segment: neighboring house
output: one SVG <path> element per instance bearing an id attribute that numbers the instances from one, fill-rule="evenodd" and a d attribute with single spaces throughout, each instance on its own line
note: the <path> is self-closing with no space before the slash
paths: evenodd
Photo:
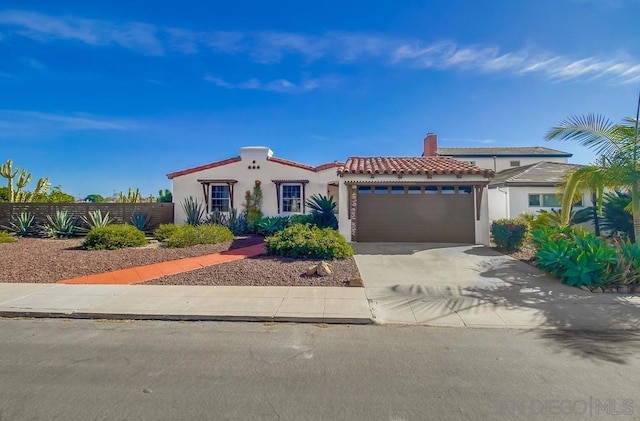
<path id="1" fill-rule="evenodd" d="M 568 173 L 577 169 L 580 165 L 544 161 L 529 165 L 508 169 L 497 173 L 488 185 L 489 217 L 490 221 L 505 218 L 516 218 L 524 212 L 531 212 L 535 213 L 542 210 L 560 209 L 560 199 L 558 195 L 558 189 L 565 179 Z M 591 195 L 586 190 L 582 195 L 582 200 L 575 205 L 578 210 L 582 207 L 592 206 Z"/>
<path id="2" fill-rule="evenodd" d="M 543 161 L 549 162 L 566 163 L 573 154 L 540 146 L 528 147 L 497 147 L 475 148 L 442 148 L 437 146 L 437 135 L 429 133 L 424 140 L 424 147 L 423 156 L 445 156 L 454 158 L 482 168 L 486 168 L 493 169 L 496 173 L 510 168 L 525 166 Z"/>
<path id="3" fill-rule="evenodd" d="M 340 193 L 339 230 L 350 241 L 472 243 L 489 245 L 488 203 L 486 187 L 494 173 L 491 169 L 482 169 L 451 158 L 430 156 L 398 158 L 390 157 L 351 157 L 338 171 L 340 178 Z"/>
<path id="4" fill-rule="evenodd" d="M 338 178 L 335 170 L 343 164 L 335 162 L 315 167 L 275 157 L 269 147 L 241 147 L 239 156 L 184 170 L 171 173 L 166 176 L 173 181 L 174 220 L 177 224 L 186 220 L 182 204 L 186 198 L 192 197 L 203 203 L 207 214 L 214 211 L 226 212 L 234 208 L 241 212 L 245 201 L 245 192 L 253 189 L 256 180 L 260 180 L 263 196 L 262 210 L 265 216 L 300 214 L 307 213 L 306 201 L 311 195 L 318 194 L 333 196 L 338 202 Z"/>

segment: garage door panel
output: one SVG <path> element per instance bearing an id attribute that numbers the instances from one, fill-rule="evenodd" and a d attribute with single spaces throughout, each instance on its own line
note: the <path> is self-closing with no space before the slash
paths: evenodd
<path id="1" fill-rule="evenodd" d="M 390 194 L 384 195 L 358 195 L 357 234 L 357 241 L 438 242 L 475 243 L 475 236 L 474 203 L 472 195 L 446 194 L 394 195 Z"/>

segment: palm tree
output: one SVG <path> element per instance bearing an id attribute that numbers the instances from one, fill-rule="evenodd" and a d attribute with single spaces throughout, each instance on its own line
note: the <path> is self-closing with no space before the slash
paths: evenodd
<path id="1" fill-rule="evenodd" d="M 602 163 L 599 167 L 599 177 L 615 185 L 628 187 L 631 191 L 633 220 L 635 237 L 640 239 L 640 140 L 638 134 L 638 121 L 640 117 L 640 95 L 635 119 L 631 117 L 625 118 L 621 124 L 614 124 L 602 116 L 591 114 L 584 116 L 573 116 L 561 122 L 549 130 L 545 136 L 546 139 L 575 140 L 580 144 L 594 150 L 598 154 L 603 157 Z M 571 200 L 574 195 L 568 196 L 565 200 Z M 582 174 L 583 178 L 587 179 L 586 172 Z"/>
<path id="2" fill-rule="evenodd" d="M 569 173 L 561 188 L 562 192 L 560 224 L 567 225 L 571 222 L 572 210 L 573 205 L 580 200 L 582 191 L 588 189 L 591 193 L 591 200 L 593 204 L 593 217 L 596 235 L 600 236 L 599 221 L 602 212 L 604 191 L 606 187 L 617 188 L 617 180 L 611 179 L 612 175 L 599 166 L 595 165 L 587 165 Z"/>

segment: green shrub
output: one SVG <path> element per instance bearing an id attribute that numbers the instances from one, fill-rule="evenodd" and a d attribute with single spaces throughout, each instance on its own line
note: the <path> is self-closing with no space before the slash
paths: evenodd
<path id="1" fill-rule="evenodd" d="M 611 270 L 611 272 L 605 282 L 609 284 L 625 285 L 629 284 L 640 285 L 640 243 L 633 243 L 627 239 L 616 246 L 617 253 L 615 266 Z"/>
<path id="2" fill-rule="evenodd" d="M 215 244 L 233 240 L 234 236 L 229 228 L 219 225 L 209 224 L 205 224 L 194 226 L 188 224 L 179 226 L 175 232 L 165 241 L 165 246 L 174 248 L 185 247 L 202 244 Z"/>
<path id="3" fill-rule="evenodd" d="M 125 224 L 115 224 L 104 227 L 95 227 L 90 230 L 83 243 L 84 248 L 90 250 L 111 250 L 124 248 L 141 246 L 147 243 L 144 232 L 131 225 Z"/>
<path id="4" fill-rule="evenodd" d="M 330 228 L 326 228 L 322 229 L 315 226 L 299 224 L 296 224 L 281 231 L 277 232 L 265 240 L 267 252 L 272 255 L 277 255 L 296 258 L 339 259 L 347 258 L 353 256 L 353 249 L 339 232 Z"/>
<path id="5" fill-rule="evenodd" d="M 8 233 L 5 231 L 0 231 L 0 243 L 11 243 L 16 241 L 16 239 Z"/>
<path id="6" fill-rule="evenodd" d="M 178 230 L 177 226 L 171 223 L 166 224 L 160 224 L 156 229 L 153 234 L 154 238 L 159 241 L 163 241 L 167 239 L 174 233 Z"/>
<path id="7" fill-rule="evenodd" d="M 526 238 L 528 226 L 524 220 L 516 219 L 501 219 L 493 222 L 491 226 L 491 231 L 494 241 L 499 248 L 508 252 L 512 252 L 520 250 Z"/>
<path id="8" fill-rule="evenodd" d="M 313 224 L 314 222 L 314 218 L 312 215 L 308 214 L 294 214 L 289 217 L 289 225 L 300 224 Z"/>
<path id="9" fill-rule="evenodd" d="M 532 233 L 532 238 L 538 250 L 535 255 L 537 266 L 557 276 L 565 283 L 575 287 L 586 286 L 591 287 L 612 282 L 612 274 L 617 265 L 617 253 L 616 248 L 610 246 L 602 239 L 583 229 L 558 228 L 543 228 Z"/>
<path id="10" fill-rule="evenodd" d="M 261 235 L 268 236 L 272 235 L 277 232 L 283 230 L 290 225 L 288 216 L 276 216 L 274 217 L 263 217 L 259 219 L 255 225 L 255 229 L 256 233 Z"/>

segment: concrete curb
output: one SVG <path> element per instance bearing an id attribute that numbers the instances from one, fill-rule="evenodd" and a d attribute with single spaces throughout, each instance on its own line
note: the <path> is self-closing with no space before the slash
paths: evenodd
<path id="1" fill-rule="evenodd" d="M 14 311 L 6 310 L 0 310 L 0 318 L 52 318 L 85 319 L 128 320 L 185 321 L 210 321 L 233 322 L 265 322 L 288 323 L 314 323 L 368 325 L 376 323 L 372 318 L 346 317 L 327 317 L 267 316 L 233 315 L 199 315 L 177 314 L 154 314 L 75 312 L 62 312 L 32 311 L 18 310 Z"/>

